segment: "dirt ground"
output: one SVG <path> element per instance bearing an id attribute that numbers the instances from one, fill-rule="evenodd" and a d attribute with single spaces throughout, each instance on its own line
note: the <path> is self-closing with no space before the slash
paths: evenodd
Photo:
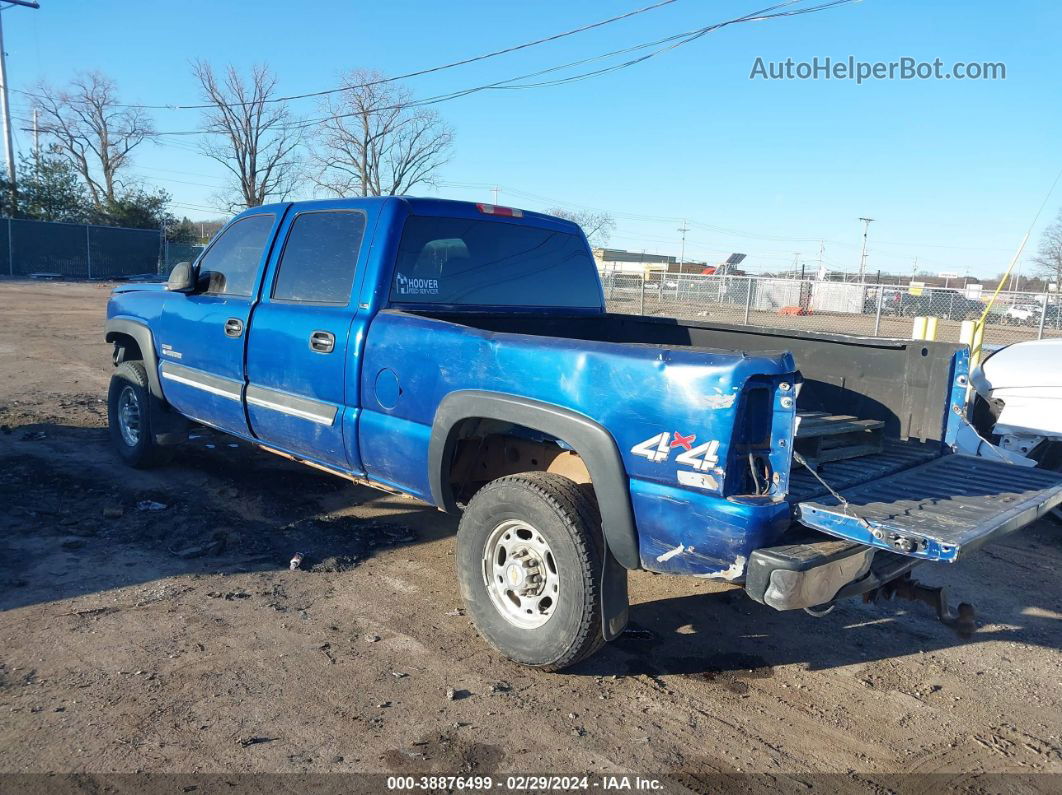
<path id="1" fill-rule="evenodd" d="M 105 392 L 112 367 L 102 331 L 107 285 L 6 281 L 0 289 L 0 772 L 168 772 L 637 773 L 702 792 L 721 774 L 758 773 L 771 785 L 811 786 L 821 773 L 858 786 L 881 774 L 933 774 L 906 778 L 908 788 L 927 791 L 993 773 L 1062 774 L 1062 543 L 1059 526 L 1047 520 L 953 565 L 922 566 L 919 578 L 977 606 L 979 629 L 964 642 L 919 604 L 847 602 L 825 618 L 773 611 L 722 585 L 637 572 L 631 576 L 632 632 L 568 674 L 544 674 L 511 664 L 488 650 L 462 612 L 453 571 L 455 519 L 409 499 L 374 492 L 205 431 L 187 443 L 171 466 L 141 473 L 122 466 L 107 444 Z M 1060 779 L 1033 777 L 1031 787 L 1051 790 Z M 303 570 L 287 570 L 295 552 L 304 553 Z"/>

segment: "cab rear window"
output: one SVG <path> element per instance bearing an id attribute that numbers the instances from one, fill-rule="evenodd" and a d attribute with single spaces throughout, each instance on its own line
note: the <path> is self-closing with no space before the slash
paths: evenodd
<path id="1" fill-rule="evenodd" d="M 406 221 L 400 243 L 390 296 L 391 302 L 460 305 L 588 308 L 601 307 L 602 298 L 595 265 L 584 239 L 579 235 L 513 223 L 457 218 L 413 216 Z"/>

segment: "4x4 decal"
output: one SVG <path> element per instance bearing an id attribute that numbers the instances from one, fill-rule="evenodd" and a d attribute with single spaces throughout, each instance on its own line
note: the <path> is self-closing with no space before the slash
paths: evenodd
<path id="1" fill-rule="evenodd" d="M 678 432 L 661 432 L 633 446 L 630 452 L 655 463 L 661 463 L 669 460 L 672 449 L 678 448 L 682 450 L 675 460 L 677 464 L 685 465 L 702 472 L 716 469 L 718 464 L 717 451 L 720 443 L 715 439 L 693 447 L 696 438 L 695 434 L 685 435 Z"/>

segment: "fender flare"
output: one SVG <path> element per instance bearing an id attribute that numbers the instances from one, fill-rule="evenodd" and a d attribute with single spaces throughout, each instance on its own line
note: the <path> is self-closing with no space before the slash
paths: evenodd
<path id="1" fill-rule="evenodd" d="M 140 350 L 149 381 L 149 390 L 152 396 L 160 400 L 165 400 L 161 387 L 161 383 L 158 373 L 158 361 L 151 330 L 143 321 L 127 317 L 118 316 L 107 319 L 105 327 L 105 341 L 114 342 L 119 335 L 124 335 L 132 338 L 137 344 Z"/>
<path id="2" fill-rule="evenodd" d="M 629 481 L 617 446 L 611 434 L 602 426 L 584 415 L 556 405 L 514 395 L 477 390 L 459 390 L 446 395 L 440 403 L 433 422 L 429 447 L 429 478 L 432 497 L 436 505 L 449 512 L 457 511 L 457 504 L 446 477 L 456 445 L 455 429 L 462 420 L 480 418 L 515 423 L 561 439 L 580 455 L 587 466 L 598 500 L 604 535 L 609 550 L 617 562 L 627 569 L 640 569 L 638 537 L 629 492 Z"/>
<path id="3" fill-rule="evenodd" d="M 118 316 L 109 318 L 105 325 L 105 340 L 112 343 L 121 335 L 130 337 L 138 344 L 148 379 L 148 390 L 154 400 L 149 401 L 152 425 L 157 443 L 167 445 L 179 443 L 185 439 L 189 423 L 187 419 L 169 407 L 162 390 L 159 374 L 157 354 L 154 345 L 152 332 L 145 322 L 135 318 Z"/>

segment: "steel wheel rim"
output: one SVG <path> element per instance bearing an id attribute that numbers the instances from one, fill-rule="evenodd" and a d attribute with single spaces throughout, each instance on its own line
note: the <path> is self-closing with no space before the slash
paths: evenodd
<path id="1" fill-rule="evenodd" d="M 495 527 L 484 546 L 482 565 L 485 586 L 495 608 L 508 623 L 523 629 L 535 629 L 545 624 L 556 612 L 560 591 L 559 575 L 554 555 L 544 536 L 531 525 L 521 520 L 507 520 Z"/>
<path id="2" fill-rule="evenodd" d="M 138 444 L 141 436 L 141 415 L 139 399 L 134 389 L 130 386 L 125 386 L 120 394 L 118 401 L 117 415 L 119 430 L 126 445 L 134 447 Z"/>

